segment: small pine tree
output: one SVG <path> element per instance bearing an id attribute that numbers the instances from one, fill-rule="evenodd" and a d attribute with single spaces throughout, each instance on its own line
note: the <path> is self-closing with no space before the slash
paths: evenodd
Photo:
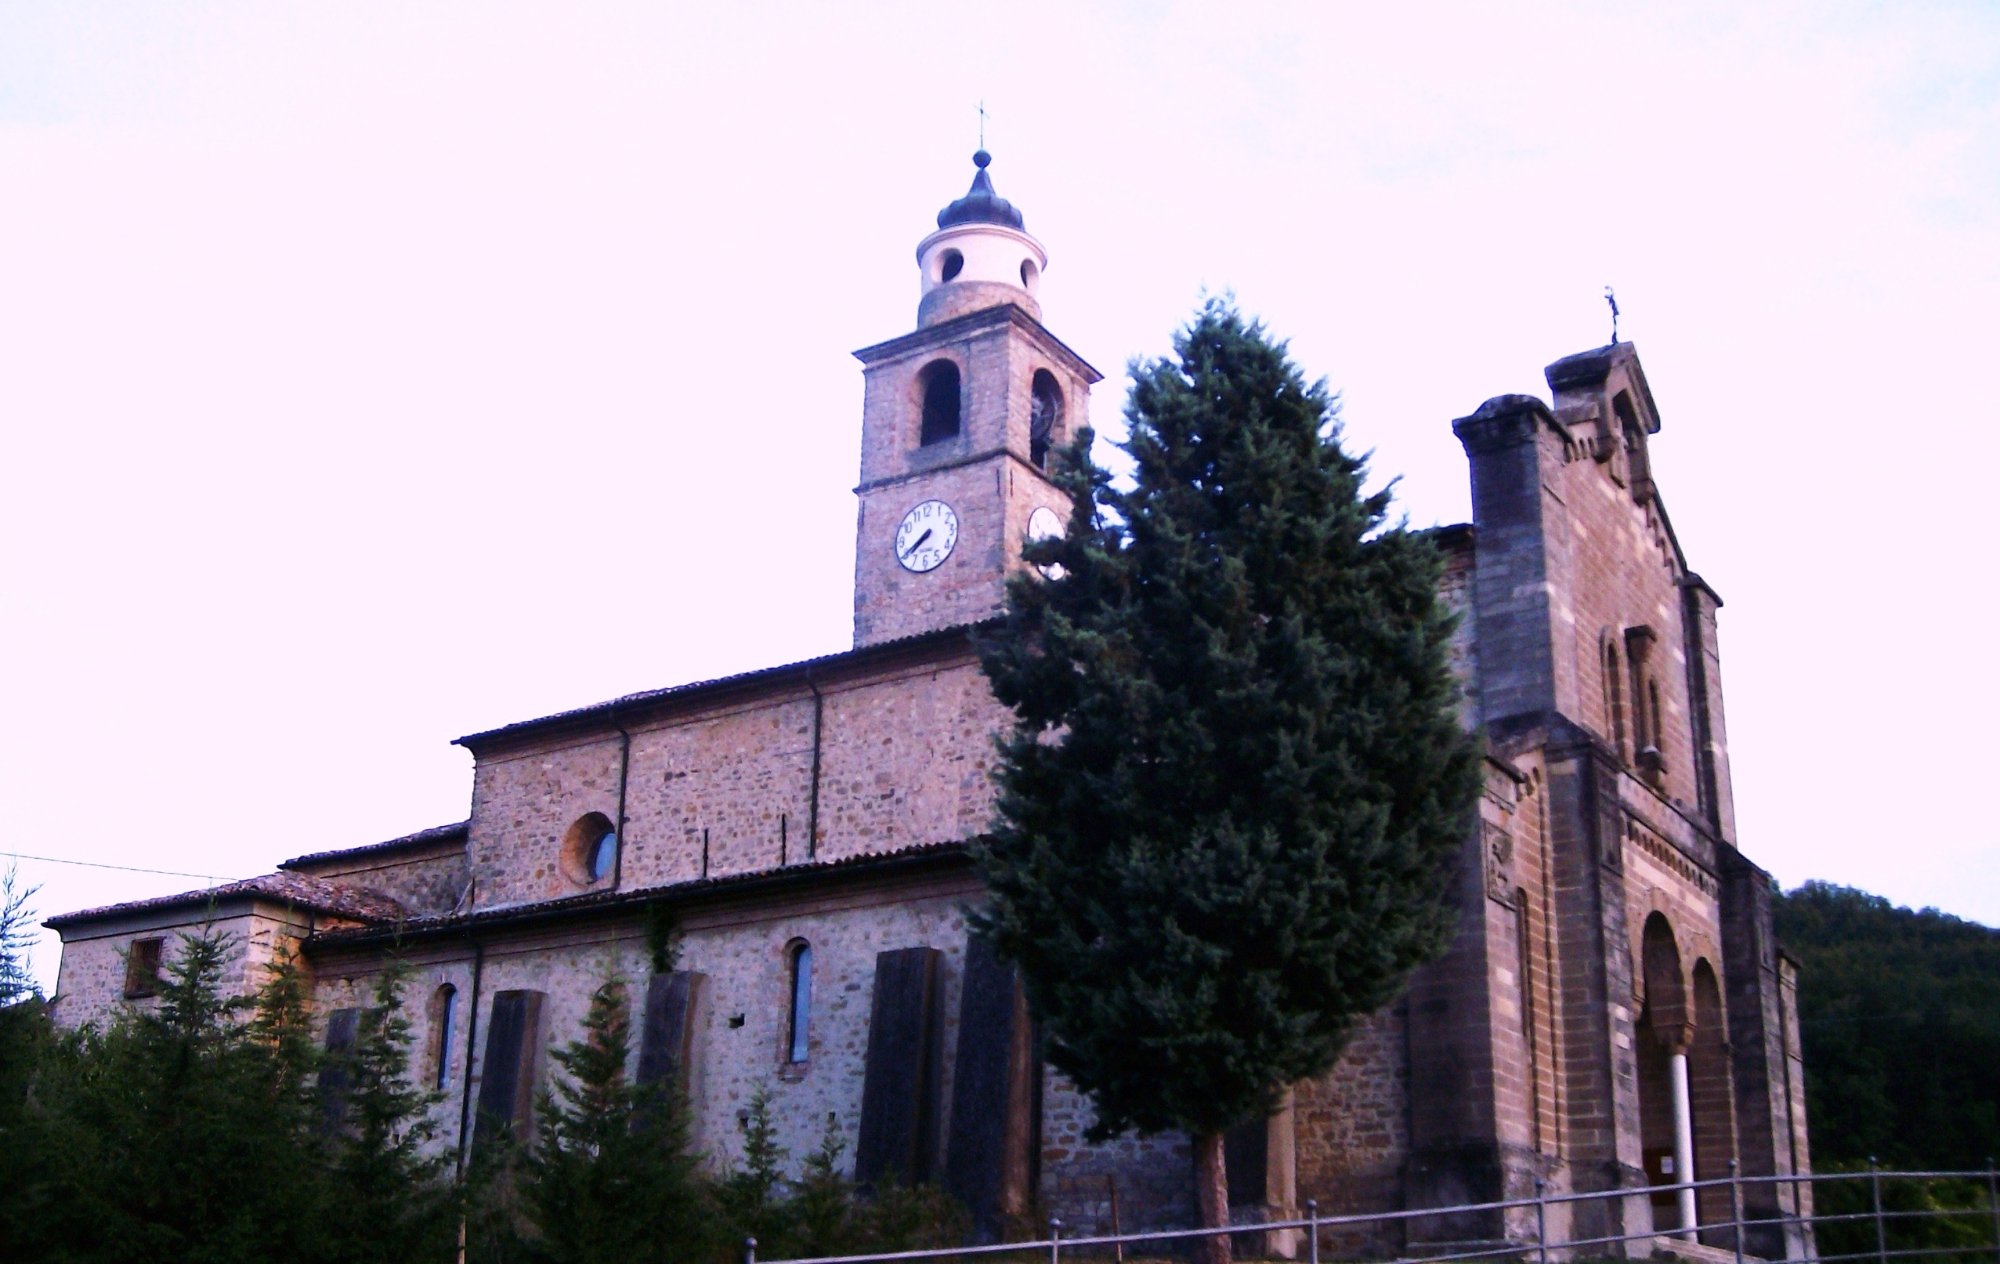
<path id="1" fill-rule="evenodd" d="M 252 1015 L 248 1027 L 250 1038 L 268 1051 L 272 1063 L 274 1095 L 294 1098 L 302 1107 L 308 1104 L 313 1093 L 312 1083 L 319 1066 L 320 1051 L 313 1039 L 310 1000 L 310 984 L 295 947 L 281 944 L 265 969 L 265 977 L 253 997 Z"/>
<path id="2" fill-rule="evenodd" d="M 454 1192 L 448 1179 L 450 1157 L 433 1145 L 438 1128 L 432 1112 L 441 1095 L 418 1087 L 409 1076 L 411 1025 L 402 1001 L 409 967 L 393 956 L 376 976 L 371 1007 L 360 1013 L 354 1045 L 342 1059 L 348 1080 L 344 1098 L 343 1128 L 333 1143 L 332 1175 L 336 1207 L 345 1212 L 334 1235 L 340 1258 L 362 1261 L 389 1259 L 444 1259 L 455 1250 L 458 1219 Z"/>
<path id="3" fill-rule="evenodd" d="M 830 1115 L 820 1144 L 808 1158 L 789 1209 L 793 1236 L 791 1251 L 808 1257 L 842 1253 L 857 1249 L 855 1189 L 839 1168 L 844 1145 L 835 1117 Z"/>
<path id="4" fill-rule="evenodd" d="M 789 1152 L 779 1143 L 767 1089 L 761 1084 L 752 1095 L 744 1122 L 743 1166 L 730 1170 L 715 1192 L 733 1239 L 756 1238 L 763 1254 L 784 1250 L 790 1240 L 790 1205 L 784 1197 L 784 1170 Z"/>
<path id="5" fill-rule="evenodd" d="M 523 1168 L 522 1205 L 531 1230 L 529 1250 L 548 1264 L 634 1264 L 709 1260 L 715 1252 L 717 1221 L 688 1145 L 685 1106 L 650 1087 L 633 1083 L 625 1072 L 631 1051 L 630 1020 L 624 981 L 613 978 L 594 991 L 581 1038 L 552 1052 L 563 1077 L 538 1103 L 538 1139 Z"/>
<path id="6" fill-rule="evenodd" d="M 21 886 L 14 868 L 10 866 L 0 877 L 0 1010 L 37 996 L 38 992 L 30 968 L 30 953 L 35 940 L 29 903 L 38 888 Z"/>
<path id="7" fill-rule="evenodd" d="M 1456 713 L 1457 686 L 1446 657 L 1452 622 L 1435 595 L 1440 563 L 1426 538 L 1387 525 L 1388 492 L 1364 492 L 1365 463 L 1341 449 L 1337 405 L 1323 384 L 1310 384 L 1259 324 L 1212 300 L 1175 339 L 1176 357 L 1135 366 L 1127 419 L 1133 482 L 1121 491 L 1090 461 L 1087 429 L 1067 452 L 1059 479 L 1074 501 L 1067 536 L 1027 548 L 1054 578 L 1024 572 L 1009 583 L 1006 625 L 981 655 L 995 694 L 1017 717 L 1002 750 L 997 821 L 980 856 L 992 899 L 978 926 L 1020 969 L 1054 1063 L 1094 1099 L 1097 1135 L 1184 1129 L 1195 1135 L 1202 1223 L 1213 1228 L 1228 1219 L 1221 1136 L 1233 1124 L 1267 1115 L 1283 1087 L 1331 1068 L 1356 1019 L 1389 1002 L 1413 967 L 1443 951 L 1449 927 L 1448 882 L 1476 792 L 1477 754 Z M 1203 1254 L 1226 1260 L 1227 1238 L 1217 1235 Z"/>

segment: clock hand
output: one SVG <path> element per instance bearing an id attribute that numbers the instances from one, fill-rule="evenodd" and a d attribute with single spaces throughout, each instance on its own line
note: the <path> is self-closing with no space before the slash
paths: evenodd
<path id="1" fill-rule="evenodd" d="M 907 558 L 925 543 L 933 535 L 933 529 L 927 527 L 910 546 L 898 556 Z"/>

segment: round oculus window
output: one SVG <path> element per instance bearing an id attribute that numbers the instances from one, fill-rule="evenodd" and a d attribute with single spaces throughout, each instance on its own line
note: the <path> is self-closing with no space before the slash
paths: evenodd
<path id="1" fill-rule="evenodd" d="M 589 886 L 605 881 L 615 870 L 618 856 L 619 838 L 609 817 L 600 812 L 592 812 L 578 819 L 566 832 L 561 849 L 561 866 L 566 876 L 579 885 Z"/>

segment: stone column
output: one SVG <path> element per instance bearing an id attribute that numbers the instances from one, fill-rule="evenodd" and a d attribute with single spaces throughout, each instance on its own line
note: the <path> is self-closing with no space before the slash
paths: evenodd
<path id="1" fill-rule="evenodd" d="M 1673 1125 L 1673 1153 L 1676 1184 L 1691 1181 L 1694 1174 L 1691 1113 L 1687 1052 L 1685 1045 L 1677 1045 L 1669 1055 L 1669 1072 Z M 1695 1190 L 1683 1187 L 1677 1193 L 1680 1222 L 1679 1237 L 1693 1241 L 1697 1222 Z"/>

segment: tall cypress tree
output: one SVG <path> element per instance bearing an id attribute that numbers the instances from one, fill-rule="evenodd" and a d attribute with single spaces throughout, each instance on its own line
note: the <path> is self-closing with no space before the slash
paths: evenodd
<path id="1" fill-rule="evenodd" d="M 1386 524 L 1390 494 L 1364 490 L 1365 462 L 1341 448 L 1337 402 L 1322 383 L 1308 383 L 1280 344 L 1228 304 L 1211 300 L 1175 338 L 1175 357 L 1134 365 L 1127 450 L 1135 467 L 1128 488 L 1091 463 L 1086 429 L 1064 456 L 1059 477 L 1074 503 L 1065 537 L 1028 546 L 1038 568 L 1010 583 L 1005 625 L 981 651 L 995 694 L 1017 717 L 1003 746 L 996 825 L 980 853 L 992 899 L 979 926 L 1020 967 L 1053 1064 L 1094 1099 L 1096 1136 L 1184 1129 L 1196 1138 L 1198 1200 L 1205 1226 L 1227 1223 L 1222 1133 L 1268 1113 L 1286 1086 L 1330 1069 L 1358 1019 L 1391 1000 L 1412 968 L 1443 951 L 1449 932 L 1448 877 L 1476 794 L 1477 751 L 1455 712 L 1459 689 L 1446 659 L 1452 621 L 1435 596 L 1440 564 L 1427 538 Z M 1204 1254 L 1226 1260 L 1227 1237 L 1216 1236 Z"/>

